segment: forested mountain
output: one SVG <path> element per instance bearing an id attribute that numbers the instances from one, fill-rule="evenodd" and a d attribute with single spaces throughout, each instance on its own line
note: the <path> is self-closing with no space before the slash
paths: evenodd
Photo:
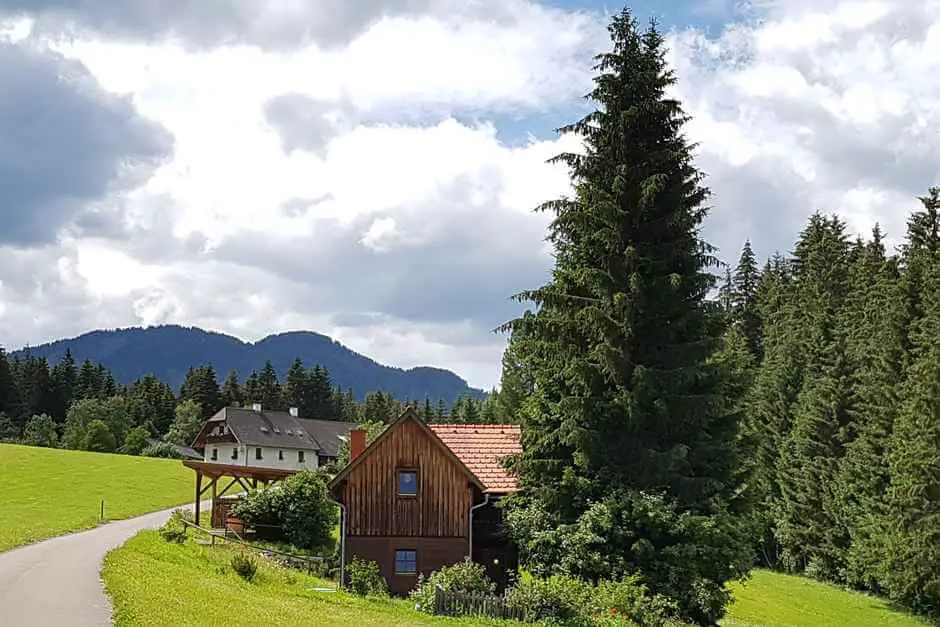
<path id="1" fill-rule="evenodd" d="M 428 367 L 419 367 L 406 370 L 383 365 L 348 348 L 326 336 L 311 332 L 292 332 L 269 336 L 255 343 L 248 343 L 224 334 L 174 325 L 94 331 L 75 338 L 62 340 L 9 353 L 11 358 L 31 355 L 44 358 L 51 364 L 57 364 L 68 350 L 79 365 L 86 360 L 102 364 L 109 369 L 118 383 L 130 384 L 149 373 L 178 390 L 191 367 L 211 364 L 220 376 L 234 370 L 244 377 L 270 362 L 279 376 L 285 376 L 294 360 L 299 357 L 305 364 L 319 364 L 329 371 L 334 384 L 343 389 L 351 389 L 358 400 L 363 400 L 369 391 L 382 390 L 401 400 L 412 399 L 422 401 L 427 397 L 436 404 L 440 399 L 449 405 L 461 396 L 484 397 L 484 392 L 470 387 L 466 381 L 448 370 Z"/>

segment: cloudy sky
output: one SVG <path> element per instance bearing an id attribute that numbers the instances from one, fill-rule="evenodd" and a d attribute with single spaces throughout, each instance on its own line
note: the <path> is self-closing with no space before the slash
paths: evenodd
<path id="1" fill-rule="evenodd" d="M 197 325 L 253 340 L 281 330 L 319 330 L 387 364 L 449 367 L 480 387 L 494 385 L 505 339 L 490 330 L 517 313 L 508 296 L 544 281 L 550 262 L 543 240 L 547 218 L 530 212 L 539 202 L 567 191 L 566 172 L 544 161 L 571 143 L 551 130 L 581 114 L 590 81 L 591 55 L 607 46 L 606 20 L 620 5 L 583 0 L 267 0 L 0 0 L 0 344 L 12 349 L 105 327 L 177 323 Z M 687 127 L 714 194 L 706 234 L 730 261 L 749 236 L 762 256 L 789 246 L 811 211 L 838 212 L 859 232 L 880 221 L 890 236 L 899 237 L 915 196 L 940 179 L 940 0 L 641 0 L 632 6 L 643 19 L 656 14 L 667 29 L 684 102 L 695 121 Z"/>

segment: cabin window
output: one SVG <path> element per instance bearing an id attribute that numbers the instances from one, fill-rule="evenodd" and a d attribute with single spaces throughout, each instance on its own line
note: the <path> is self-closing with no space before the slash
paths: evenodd
<path id="1" fill-rule="evenodd" d="M 300 450 L 302 451 L 298 451 L 298 462 L 303 464 L 305 460 L 304 451 Z"/>
<path id="2" fill-rule="evenodd" d="M 218 459 L 218 449 L 213 447 L 211 455 L 211 460 L 213 460 L 214 461 Z"/>
<path id="3" fill-rule="evenodd" d="M 398 494 L 402 496 L 416 496 L 418 492 L 418 473 L 414 470 L 398 470 Z"/>
<path id="4" fill-rule="evenodd" d="M 238 459 L 238 449 L 236 446 L 232 451 L 231 459 L 235 460 Z"/>
<path id="5" fill-rule="evenodd" d="M 395 551 L 395 575 L 412 575 L 417 573 L 417 554 L 416 550 L 408 549 L 400 549 Z"/>
<path id="6" fill-rule="evenodd" d="M 284 460 L 284 454 L 283 450 L 279 450 L 278 457 L 279 460 Z"/>
<path id="7" fill-rule="evenodd" d="M 262 455 L 262 448 L 258 447 L 255 450 L 255 459 L 259 460 L 263 458 Z"/>

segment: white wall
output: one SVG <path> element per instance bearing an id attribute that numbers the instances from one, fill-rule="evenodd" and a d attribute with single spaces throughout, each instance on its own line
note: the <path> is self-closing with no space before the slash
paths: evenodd
<path id="1" fill-rule="evenodd" d="M 217 444 L 207 444 L 204 453 L 204 461 L 213 463 L 254 467 L 285 469 L 300 469 L 305 468 L 313 470 L 318 467 L 318 459 L 316 450 L 304 450 L 304 463 L 298 462 L 298 449 L 262 447 L 262 459 L 255 459 L 256 447 L 232 443 L 221 443 Z M 232 451 L 237 445 L 238 451 L 237 459 L 231 459 Z M 212 459 L 213 449 L 217 449 L 218 453 L 217 459 Z M 283 460 L 279 459 L 279 451 L 283 451 Z"/>

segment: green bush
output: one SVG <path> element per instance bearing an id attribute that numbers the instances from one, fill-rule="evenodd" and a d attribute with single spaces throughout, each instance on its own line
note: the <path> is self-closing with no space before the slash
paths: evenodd
<path id="1" fill-rule="evenodd" d="M 148 446 L 148 440 L 150 436 L 150 432 L 145 426 L 137 426 L 132 429 L 126 434 L 124 444 L 121 448 L 122 453 L 132 455 L 140 455 Z"/>
<path id="2" fill-rule="evenodd" d="M 160 532 L 163 538 L 168 542 L 183 543 L 187 536 L 187 526 L 185 522 L 194 523 L 194 517 L 191 511 L 183 509 L 177 509 L 172 512 L 170 517 L 166 523 L 161 527 Z"/>
<path id="3" fill-rule="evenodd" d="M 233 556 L 231 560 L 231 565 L 234 571 L 246 581 L 251 582 L 255 577 L 257 573 L 257 564 L 253 558 L 246 554 L 238 553 Z"/>
<path id="4" fill-rule="evenodd" d="M 373 595 L 384 596 L 388 594 L 387 585 L 376 562 L 356 556 L 347 567 L 348 590 L 354 594 L 361 596 Z"/>
<path id="5" fill-rule="evenodd" d="M 37 416 L 35 415 L 26 423 L 23 435 L 23 442 L 28 445 L 53 448 L 58 446 L 58 436 L 55 423 L 51 417 L 46 414 L 42 414 Z"/>
<path id="6" fill-rule="evenodd" d="M 554 575 L 546 579 L 539 579 L 527 573 L 523 573 L 516 585 L 507 592 L 507 606 L 521 613 L 523 621 L 529 622 L 548 621 L 564 625 L 575 624 L 586 614 L 590 614 L 589 607 L 593 588 L 585 582 L 563 575 Z"/>
<path id="7" fill-rule="evenodd" d="M 100 452 L 114 452 L 117 447 L 116 438 L 106 423 L 101 420 L 92 420 L 88 425 L 85 431 L 83 444 L 82 448 L 87 451 Z"/>
<path id="8" fill-rule="evenodd" d="M 657 626 L 664 625 L 676 611 L 676 605 L 661 597 L 651 597 L 638 576 L 632 576 L 617 582 L 602 581 L 597 587 L 581 580 L 563 575 L 554 575 L 546 579 L 539 579 L 525 572 L 517 583 L 507 594 L 507 605 L 521 613 L 526 622 L 541 622 L 568 627 L 611 627 L 615 625 L 632 625 Z"/>
<path id="9" fill-rule="evenodd" d="M 483 566 L 466 559 L 463 562 L 435 571 L 426 580 L 422 574 L 415 589 L 410 594 L 418 610 L 428 613 L 434 613 L 434 602 L 436 586 L 440 585 L 444 591 L 471 594 L 480 594 L 491 595 L 495 594 L 496 586 L 487 576 Z"/>
<path id="10" fill-rule="evenodd" d="M 283 539 L 302 549 L 316 550 L 328 547 L 332 541 L 331 534 L 336 518 L 335 506 L 330 502 L 324 480 L 315 472 L 304 470 L 268 488 L 252 492 L 233 506 L 232 514 L 250 525 L 269 531 L 273 529 L 278 533 L 264 534 L 270 539 Z"/>

